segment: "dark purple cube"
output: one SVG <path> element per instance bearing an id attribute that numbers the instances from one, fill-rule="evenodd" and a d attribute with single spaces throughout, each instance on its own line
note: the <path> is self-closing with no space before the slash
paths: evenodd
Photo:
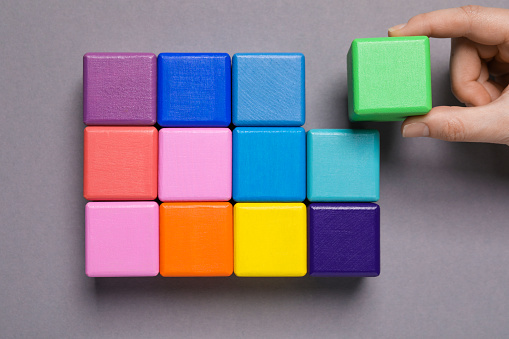
<path id="1" fill-rule="evenodd" d="M 308 240 L 309 244 L 308 263 L 308 273 L 312 276 L 342 276 L 359 277 L 378 276 L 380 272 L 380 209 L 378 205 L 373 203 L 313 203 L 308 206 Z"/>
<path id="2" fill-rule="evenodd" d="M 83 117 L 85 125 L 154 125 L 156 121 L 157 69 L 157 60 L 155 55 L 151 53 L 86 53 L 83 59 Z"/>

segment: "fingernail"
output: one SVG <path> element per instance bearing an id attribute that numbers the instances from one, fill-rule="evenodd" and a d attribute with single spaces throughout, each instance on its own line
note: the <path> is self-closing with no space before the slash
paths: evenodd
<path id="1" fill-rule="evenodd" d="M 428 126 L 424 123 L 412 123 L 403 127 L 403 129 L 402 133 L 403 137 L 427 137 L 430 135 Z"/>
<path id="2" fill-rule="evenodd" d="M 388 29 L 389 32 L 393 32 L 399 30 L 403 28 L 407 25 L 405 22 L 404 24 L 400 24 L 392 27 Z"/>

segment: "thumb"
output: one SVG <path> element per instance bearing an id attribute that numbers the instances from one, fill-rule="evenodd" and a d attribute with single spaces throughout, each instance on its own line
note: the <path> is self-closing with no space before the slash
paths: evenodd
<path id="1" fill-rule="evenodd" d="M 475 107 L 456 107 L 442 106 L 433 108 L 429 113 L 423 116 L 408 117 L 402 124 L 402 133 L 403 137 L 429 137 L 449 141 L 476 142 L 484 142 L 504 144 L 509 145 L 509 95 L 503 95 L 498 99 L 487 105 Z"/>

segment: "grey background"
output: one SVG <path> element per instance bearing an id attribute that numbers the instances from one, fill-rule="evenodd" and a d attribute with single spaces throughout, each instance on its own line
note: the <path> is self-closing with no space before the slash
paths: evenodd
<path id="1" fill-rule="evenodd" d="M 404 140 L 399 135 L 399 123 L 367 124 L 381 131 L 382 276 L 374 279 L 250 279 L 228 278 L 183 279 L 146 278 L 124 279 L 90 279 L 84 275 L 84 203 L 82 192 L 82 54 L 94 51 L 191 52 L 303 52 L 307 58 L 307 128 L 349 128 L 346 116 L 346 53 L 353 38 L 384 36 L 387 29 L 421 12 L 466 4 L 451 0 L 407 1 L 153 1 L 146 3 L 135 1 L 0 1 L 0 110 L 0 337 L 4 338 L 227 337 L 307 337 L 378 338 L 439 337 L 486 338 L 507 337 L 509 332 L 509 150 L 508 146 L 480 144 L 455 144 L 426 139 Z M 449 89 L 448 70 L 449 40 L 432 40 L 433 105 L 457 105 Z M 507 6 L 507 0 L 478 2 L 496 7 Z"/>

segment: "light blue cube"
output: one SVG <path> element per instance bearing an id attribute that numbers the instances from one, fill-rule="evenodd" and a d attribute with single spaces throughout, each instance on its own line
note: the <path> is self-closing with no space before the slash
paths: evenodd
<path id="1" fill-rule="evenodd" d="M 258 54 L 238 53 L 233 56 L 232 63 L 232 123 L 237 126 L 302 126 L 305 122 L 305 59 L 303 53 Z"/>
<path id="2" fill-rule="evenodd" d="M 303 202 L 306 197 L 306 134 L 304 129 L 300 127 L 283 127 L 279 128 L 271 127 L 241 127 L 233 129 L 233 199 L 238 202 Z"/>
<path id="3" fill-rule="evenodd" d="M 329 129 L 315 129 L 307 132 L 307 197 L 310 202 L 373 202 L 379 200 L 379 185 L 380 151 L 379 132 L 374 130 Z"/>

